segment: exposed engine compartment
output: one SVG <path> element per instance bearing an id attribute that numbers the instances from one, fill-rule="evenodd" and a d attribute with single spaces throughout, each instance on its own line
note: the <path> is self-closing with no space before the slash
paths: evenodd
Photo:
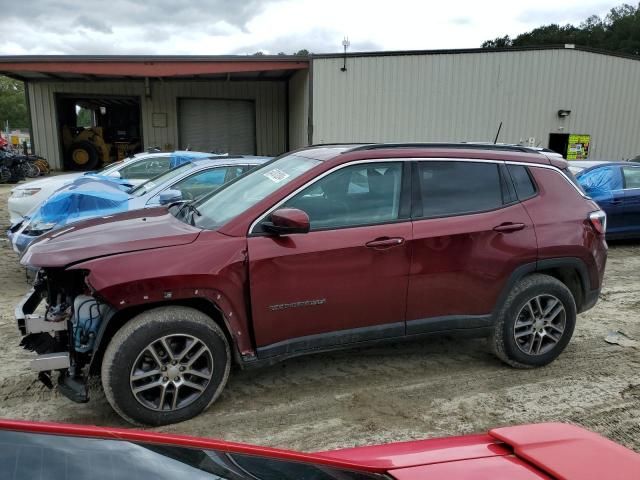
<path id="1" fill-rule="evenodd" d="M 90 289 L 85 280 L 87 272 L 79 270 L 66 270 L 55 268 L 43 268 L 38 271 L 33 286 L 33 290 L 17 309 L 18 325 L 24 336 L 20 344 L 27 350 L 36 352 L 39 356 L 32 362 L 32 369 L 39 372 L 39 379 L 51 389 L 55 383 L 52 377 L 54 370 L 59 373 L 57 381 L 61 393 L 78 403 L 88 401 L 86 383 L 88 376 L 88 366 L 92 358 L 96 340 L 103 316 L 108 308 L 91 295 Z M 44 299 L 44 314 L 33 314 Z"/>

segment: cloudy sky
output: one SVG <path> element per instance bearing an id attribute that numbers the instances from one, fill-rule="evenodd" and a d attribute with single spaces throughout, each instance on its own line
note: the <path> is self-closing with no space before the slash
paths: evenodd
<path id="1" fill-rule="evenodd" d="M 271 55 L 280 52 L 292 53 L 304 48 L 316 53 L 327 53 L 342 50 L 341 41 L 346 34 L 351 42 L 350 51 L 479 47 L 482 41 L 507 34 L 515 35 L 546 23 L 578 23 L 593 14 L 602 15 L 622 1 L 584 0 L 460 0 L 456 1 L 396 0 L 113 0 L 102 1 L 81 0 L 0 0 L 3 25 L 0 40 L 0 54 L 248 54 L 260 51 Z"/>

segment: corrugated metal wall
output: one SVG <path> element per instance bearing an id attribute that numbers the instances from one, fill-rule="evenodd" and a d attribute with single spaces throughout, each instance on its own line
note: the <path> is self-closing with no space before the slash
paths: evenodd
<path id="1" fill-rule="evenodd" d="M 640 154 L 640 61 L 568 49 L 549 50 L 426 55 L 361 57 L 347 58 L 347 72 L 341 72 L 343 58 L 316 58 L 313 62 L 313 143 L 361 141 L 493 141 L 500 121 L 504 122 L 499 142 L 517 142 L 533 137 L 543 146 L 548 146 L 549 133 L 578 133 L 592 135 L 590 159 L 615 159 L 628 158 Z M 573 112 L 564 121 L 557 116 L 558 109 L 568 109 Z"/>
<path id="2" fill-rule="evenodd" d="M 289 81 L 289 141 L 291 150 L 299 148 L 308 145 L 308 130 L 309 84 L 309 72 L 306 70 L 300 70 L 293 75 Z"/>
<path id="3" fill-rule="evenodd" d="M 179 147 L 177 106 L 179 98 L 220 98 L 247 99 L 255 101 L 256 109 L 256 131 L 257 155 L 276 155 L 287 150 L 287 118 L 286 85 L 283 81 L 231 82 L 203 81 L 151 81 L 151 98 L 145 98 L 143 81 L 55 82 L 33 82 L 28 85 L 33 129 L 33 140 L 37 153 L 47 158 L 55 168 L 61 168 L 61 163 L 58 132 L 56 124 L 55 94 L 60 93 L 140 96 L 141 100 L 142 116 L 142 132 L 145 148 L 170 144 L 175 148 Z M 167 127 L 152 127 L 152 113 L 167 113 Z"/>

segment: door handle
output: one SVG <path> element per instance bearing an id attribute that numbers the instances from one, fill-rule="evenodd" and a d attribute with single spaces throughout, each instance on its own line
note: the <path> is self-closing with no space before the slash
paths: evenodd
<path id="1" fill-rule="evenodd" d="M 506 233 L 513 232 L 521 230 L 525 228 L 525 224 L 523 223 L 518 223 L 506 222 L 492 228 L 494 231 L 499 232 Z"/>
<path id="2" fill-rule="evenodd" d="M 369 248 L 380 249 L 386 249 L 402 245 L 404 242 L 404 238 L 398 237 L 391 238 L 383 237 L 368 242 L 364 245 Z"/>
<path id="3" fill-rule="evenodd" d="M 610 203 L 613 205 L 619 205 L 623 203 L 623 200 L 621 199 L 612 199 Z"/>

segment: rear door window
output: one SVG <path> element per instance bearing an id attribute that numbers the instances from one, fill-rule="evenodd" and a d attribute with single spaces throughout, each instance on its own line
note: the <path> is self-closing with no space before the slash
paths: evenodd
<path id="1" fill-rule="evenodd" d="M 421 211 L 415 212 L 414 216 L 425 218 L 460 215 L 492 210 L 499 208 L 503 205 L 503 197 L 498 163 L 484 162 L 435 161 L 418 162 L 418 178 L 421 195 Z"/>
<path id="2" fill-rule="evenodd" d="M 625 183 L 624 185 L 625 189 L 640 189 L 640 167 L 623 167 L 623 172 Z"/>

